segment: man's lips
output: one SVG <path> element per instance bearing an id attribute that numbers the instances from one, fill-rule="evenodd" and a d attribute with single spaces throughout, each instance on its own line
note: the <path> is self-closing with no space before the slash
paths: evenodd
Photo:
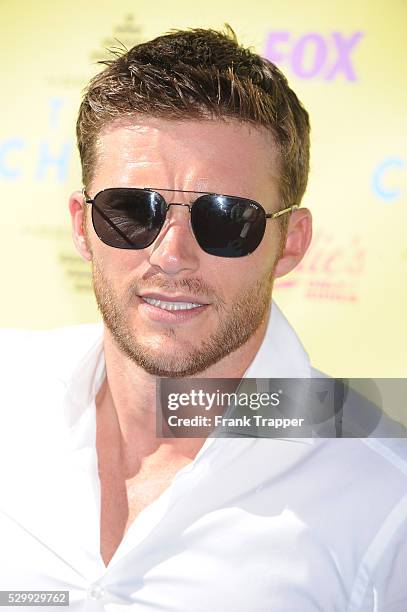
<path id="1" fill-rule="evenodd" d="M 153 292 L 148 292 L 138 295 L 142 304 L 150 314 L 156 313 L 161 315 L 165 315 L 171 318 L 175 317 L 184 319 L 189 316 L 197 314 L 205 309 L 209 304 L 197 296 L 188 294 L 168 294 Z"/>
<path id="2" fill-rule="evenodd" d="M 138 295 L 141 299 L 155 300 L 160 302 L 175 303 L 191 303 L 196 304 L 200 306 L 208 305 L 209 303 L 201 298 L 201 297 L 189 294 L 168 294 L 153 292 L 147 292 Z"/>

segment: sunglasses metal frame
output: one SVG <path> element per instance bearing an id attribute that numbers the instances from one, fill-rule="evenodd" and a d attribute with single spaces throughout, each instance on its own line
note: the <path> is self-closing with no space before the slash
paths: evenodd
<path id="1" fill-rule="evenodd" d="M 167 189 L 151 187 L 117 187 L 113 188 L 107 188 L 100 191 L 91 199 L 83 187 L 82 192 L 85 204 L 93 204 L 97 196 L 102 192 L 113 189 L 133 189 L 141 191 L 155 192 L 158 193 L 162 191 L 177 193 L 187 193 L 205 195 L 210 195 L 220 197 L 228 197 L 241 199 L 249 201 L 255 204 L 264 211 L 266 219 L 273 219 L 299 208 L 299 205 L 295 204 L 280 211 L 273 213 L 267 213 L 261 204 L 249 198 L 245 198 L 238 196 L 234 196 L 226 194 L 221 194 L 213 192 L 188 190 L 183 190 Z M 176 205 L 188 207 L 188 208 L 191 213 L 191 208 L 194 204 L 194 202 L 189 204 L 178 203 L 174 202 L 169 204 L 165 201 L 166 207 L 166 212 L 168 212 L 170 206 Z"/>
<path id="2" fill-rule="evenodd" d="M 205 191 L 185 190 L 167 189 L 151 187 L 116 187 L 106 188 L 100 191 L 92 198 L 89 197 L 84 186 L 82 190 L 84 204 L 94 205 L 97 197 L 101 193 L 115 189 L 133 189 L 139 191 L 144 191 L 152 193 L 158 193 L 164 200 L 166 207 L 165 216 L 172 205 L 188 207 L 190 215 L 192 212 L 192 208 L 195 202 L 188 204 L 184 203 L 172 202 L 168 204 L 160 193 L 162 191 L 177 193 L 186 193 L 235 198 L 241 200 L 245 200 L 263 211 L 265 220 L 278 218 L 282 215 L 299 208 L 299 205 L 295 204 L 282 210 L 272 213 L 266 213 L 265 209 L 257 202 L 248 198 L 244 198 L 239 196 L 234 196 Z M 118 234 L 128 243 L 132 244 L 129 239 L 116 225 L 112 224 L 111 220 L 97 207 L 99 214 L 104 218 L 107 223 L 113 227 Z M 157 239 L 158 233 L 155 239 L 149 244 L 151 244 Z M 141 248 L 146 248 L 151 245 L 147 245 Z M 201 247 L 204 251 L 206 250 Z"/>

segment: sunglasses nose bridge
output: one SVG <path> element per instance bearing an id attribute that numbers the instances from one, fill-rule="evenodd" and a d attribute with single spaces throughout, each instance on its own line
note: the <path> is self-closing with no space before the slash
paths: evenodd
<path id="1" fill-rule="evenodd" d="M 189 213 L 188 217 L 189 223 L 190 225 L 191 213 L 191 205 L 187 203 L 184 203 L 172 202 L 170 203 L 166 203 L 165 220 L 165 226 L 167 226 L 177 219 L 177 216 L 174 218 L 175 217 L 169 215 L 170 209 L 173 206 L 187 208 Z M 178 219 L 180 220 L 183 216 L 182 214 Z"/>
<path id="2" fill-rule="evenodd" d="M 167 214 L 171 206 L 178 206 L 187 207 L 190 213 L 191 213 L 191 205 L 186 203 L 180 203 L 174 202 L 167 204 L 166 209 Z"/>
<path id="3" fill-rule="evenodd" d="M 165 232 L 166 230 L 174 225 L 184 225 L 186 220 L 190 229 L 191 229 L 191 212 L 192 204 L 177 202 L 172 202 L 170 203 L 166 203 L 165 214 L 165 218 L 163 224 L 161 228 L 161 232 Z M 179 215 L 169 214 L 171 206 L 187 208 L 189 214 L 185 214 L 180 213 Z"/>

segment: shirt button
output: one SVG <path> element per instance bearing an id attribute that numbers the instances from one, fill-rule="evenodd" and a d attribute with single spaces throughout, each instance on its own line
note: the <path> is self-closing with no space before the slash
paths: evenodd
<path id="1" fill-rule="evenodd" d="M 88 594 L 88 595 L 91 599 L 98 600 L 104 597 L 105 593 L 105 591 L 101 585 L 97 584 L 93 584 L 89 587 Z"/>

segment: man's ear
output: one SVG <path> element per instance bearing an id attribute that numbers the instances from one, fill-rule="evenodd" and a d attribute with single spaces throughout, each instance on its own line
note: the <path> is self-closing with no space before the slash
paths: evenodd
<path id="1" fill-rule="evenodd" d="M 92 258 L 92 254 L 90 249 L 85 231 L 85 224 L 86 206 L 84 203 L 84 198 L 81 191 L 76 191 L 70 196 L 69 203 L 69 207 L 72 225 L 72 235 L 75 246 L 80 255 L 89 262 Z"/>
<path id="2" fill-rule="evenodd" d="M 284 248 L 275 268 L 275 278 L 281 277 L 287 274 L 295 268 L 300 263 L 310 244 L 312 237 L 312 215 L 308 208 L 300 208 L 291 213 L 288 225 L 286 239 Z"/>

